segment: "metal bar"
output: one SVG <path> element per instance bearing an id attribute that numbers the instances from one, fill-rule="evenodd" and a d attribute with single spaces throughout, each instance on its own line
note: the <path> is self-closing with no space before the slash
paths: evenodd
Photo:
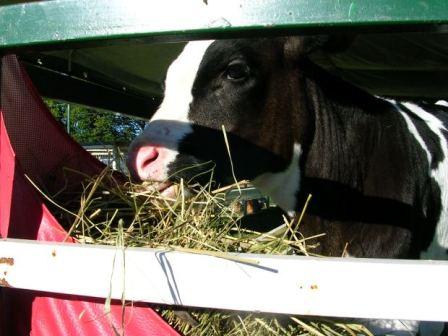
<path id="1" fill-rule="evenodd" d="M 67 117 L 67 124 L 66 129 L 67 127 L 67 133 L 70 134 L 70 111 L 71 113 L 70 108 L 70 103 L 67 103 L 66 107 Z"/>
<path id="2" fill-rule="evenodd" d="M 240 254 L 228 254 L 233 260 L 207 255 L 140 248 L 120 248 L 101 246 L 40 242 L 10 239 L 0 241 L 0 285 L 49 292 L 131 300 L 163 304 L 276 313 L 347 317 L 448 321 L 448 310 L 434 302 L 447 302 L 448 262 L 440 261 L 427 261 L 325 258 Z"/>
<path id="3" fill-rule="evenodd" d="M 267 33 L 272 32 L 283 33 L 295 31 L 330 31 L 340 27 L 351 28 L 355 27 L 418 25 L 430 25 L 448 23 L 448 1 L 442 0 L 408 1 L 410 0 L 377 0 L 373 1 L 359 0 L 204 0 L 161 0 L 157 1 L 139 0 L 55 0 L 0 6 L 0 48 L 22 47 L 47 44 L 58 45 L 74 42 L 79 42 L 148 37 L 153 38 L 199 39 L 214 36 L 240 36 L 245 33 Z"/>
<path id="4" fill-rule="evenodd" d="M 29 64 L 25 64 L 27 72 L 36 86 L 40 94 L 45 97 L 71 102 L 92 107 L 121 113 L 142 118 L 148 118 L 156 109 L 160 103 L 160 97 L 143 97 L 134 95 L 130 92 L 120 91 L 114 88 L 102 85 L 54 71 Z"/>

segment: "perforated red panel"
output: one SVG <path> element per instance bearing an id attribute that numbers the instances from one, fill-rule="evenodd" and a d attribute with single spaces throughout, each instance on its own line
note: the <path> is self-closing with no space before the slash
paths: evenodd
<path id="1" fill-rule="evenodd" d="M 90 174 L 94 174 L 100 171 L 104 166 L 98 161 L 92 159 L 90 155 L 65 132 L 49 112 L 27 75 L 13 56 L 7 56 L 3 58 L 1 101 L 6 128 L 15 154 L 27 175 L 47 188 L 54 189 L 62 186 L 61 183 L 65 183 L 62 175 L 64 166 Z M 80 176 L 69 176 L 69 182 L 76 185 Z"/>
<path id="2" fill-rule="evenodd" d="M 1 237 L 33 239 L 51 241 L 63 241 L 66 237 L 66 233 L 49 211 L 26 178 L 25 174 L 48 190 L 55 191 L 65 185 L 70 189 L 79 188 L 80 175 L 64 172 L 63 167 L 67 167 L 86 174 L 95 174 L 104 167 L 68 136 L 51 115 L 26 74 L 19 64 L 15 56 L 10 55 L 2 58 L 1 84 L 0 127 L 0 231 Z M 67 335 L 109 335 L 120 334 L 124 331 L 126 335 L 179 335 L 158 314 L 144 304 L 129 305 L 123 310 L 120 302 L 113 303 L 110 315 L 105 313 L 103 300 L 63 295 L 58 295 L 8 288 L 1 288 L 0 314 L 0 336 L 36 335 L 40 336 Z"/>

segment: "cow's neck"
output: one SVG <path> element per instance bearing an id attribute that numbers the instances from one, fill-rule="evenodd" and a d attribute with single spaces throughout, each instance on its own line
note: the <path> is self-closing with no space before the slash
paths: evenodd
<path id="1" fill-rule="evenodd" d="M 366 100 L 364 107 L 356 89 L 350 93 L 354 99 L 353 103 L 347 96 L 340 100 L 337 92 L 333 92 L 326 81 L 324 86 L 313 79 L 306 79 L 307 105 L 310 113 L 313 117 L 313 131 L 312 138 L 308 140 L 306 156 L 303 161 L 305 165 L 304 174 L 309 177 L 325 178 L 355 187 L 359 186 L 364 177 L 368 156 L 375 143 L 378 130 L 377 118 L 373 117 L 365 107 L 375 102 L 375 98 L 364 94 Z M 340 91 L 338 86 L 333 86 L 334 90 Z M 346 94 L 341 91 L 341 95 Z"/>
<path id="2" fill-rule="evenodd" d="M 329 75 L 321 74 L 318 70 L 303 80 L 307 96 L 307 105 L 314 118 L 314 131 L 308 145 L 304 147 L 301 188 L 298 199 L 298 209 L 302 206 L 304 200 L 309 193 L 313 194 L 314 200 L 310 211 L 331 220 L 347 220 L 382 223 L 389 222 L 388 215 L 382 218 L 381 211 L 391 209 L 397 210 L 397 216 L 404 221 L 410 214 L 415 185 L 411 173 L 414 168 L 408 151 L 415 151 L 415 142 L 411 138 L 399 114 L 392 111 L 393 107 L 387 102 L 372 96 L 363 91 Z M 352 210 L 358 206 L 359 212 Z"/>

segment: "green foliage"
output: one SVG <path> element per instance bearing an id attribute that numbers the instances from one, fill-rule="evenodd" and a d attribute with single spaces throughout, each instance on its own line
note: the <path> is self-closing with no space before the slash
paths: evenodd
<path id="1" fill-rule="evenodd" d="M 131 118 L 117 113 L 101 111 L 74 104 L 70 104 L 70 115 L 68 119 L 68 104 L 49 99 L 45 100 L 51 112 L 58 121 L 62 123 L 65 129 L 69 130 L 70 135 L 82 145 L 97 144 L 106 144 L 127 145 L 141 132 L 144 126 L 144 121 Z M 68 122 L 71 124 L 67 127 Z"/>

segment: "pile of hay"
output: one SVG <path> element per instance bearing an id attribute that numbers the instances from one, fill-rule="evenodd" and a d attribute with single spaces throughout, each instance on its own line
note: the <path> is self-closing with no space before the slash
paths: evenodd
<path id="1" fill-rule="evenodd" d="M 117 182 L 109 170 L 105 170 L 100 176 L 86 180 L 83 193 L 79 196 L 79 200 L 57 205 L 53 200 L 52 209 L 62 223 L 66 223 L 70 235 L 81 243 L 115 245 L 119 242 L 131 247 L 169 248 L 186 251 L 224 256 L 226 252 L 262 253 L 271 254 L 309 254 L 318 237 L 303 237 L 298 234 L 297 228 L 300 223 L 294 223 L 285 218 L 282 224 L 273 230 L 263 233 L 243 228 L 241 224 L 241 213 L 238 199 L 229 202 L 226 198 L 227 188 L 212 190 L 211 186 L 202 187 L 197 185 L 187 187 L 194 192 L 187 198 L 187 189 L 182 181 L 177 187 L 178 191 L 176 199 L 165 198 L 156 190 L 149 185 Z M 342 323 L 328 320 L 304 319 L 299 317 L 269 314 L 256 314 L 209 310 L 197 310 L 175 311 L 165 308 L 156 308 L 163 317 L 175 328 L 185 335 L 329 335 L 373 335 L 363 326 L 358 324 Z"/>

